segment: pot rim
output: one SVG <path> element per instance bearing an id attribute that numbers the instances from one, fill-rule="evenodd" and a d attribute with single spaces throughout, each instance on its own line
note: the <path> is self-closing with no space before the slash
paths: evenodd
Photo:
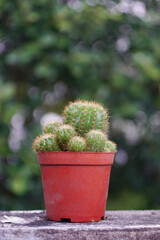
<path id="1" fill-rule="evenodd" d="M 104 153 L 102 152 L 66 152 L 60 151 L 62 152 L 39 152 L 37 153 L 38 157 L 38 161 L 40 165 L 89 165 L 93 166 L 98 165 L 112 165 L 113 163 L 115 152 Z"/>

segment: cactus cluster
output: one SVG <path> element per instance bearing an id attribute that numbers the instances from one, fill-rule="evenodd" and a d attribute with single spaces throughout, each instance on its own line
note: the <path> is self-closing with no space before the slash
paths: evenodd
<path id="1" fill-rule="evenodd" d="M 33 145 L 34 150 L 37 152 L 65 151 L 78 152 L 116 152 L 116 144 L 108 140 L 107 133 L 109 123 L 108 119 L 109 119 L 107 110 L 103 108 L 103 106 L 99 104 L 94 102 L 82 101 L 76 101 L 71 103 L 64 109 L 63 116 L 63 124 L 58 122 L 49 123 L 44 127 L 43 131 L 43 135 L 42 135 L 34 140 Z"/>

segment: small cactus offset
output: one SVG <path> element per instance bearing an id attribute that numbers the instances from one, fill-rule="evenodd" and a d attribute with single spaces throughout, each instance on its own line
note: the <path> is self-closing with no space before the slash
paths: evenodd
<path id="1" fill-rule="evenodd" d="M 105 144 L 104 151 L 105 152 L 116 152 L 117 148 L 117 145 L 112 141 L 107 140 Z"/>
<path id="2" fill-rule="evenodd" d="M 105 145 L 106 141 L 106 135 L 99 130 L 91 130 L 87 133 L 86 137 L 86 141 L 87 149 L 88 152 L 103 152 L 104 150 Z"/>
<path id="3" fill-rule="evenodd" d="M 68 146 L 68 151 L 75 152 L 84 152 L 86 148 L 86 143 L 84 138 L 78 136 L 74 136 L 76 137 L 72 137 L 69 141 Z"/>
<path id="4" fill-rule="evenodd" d="M 70 139 L 72 137 L 76 135 L 76 133 L 73 127 L 69 125 L 64 125 L 60 126 L 57 130 L 57 132 L 56 136 L 57 142 L 62 151 L 67 151 L 67 146 Z"/>
<path id="5" fill-rule="evenodd" d="M 107 111 L 103 108 L 103 106 L 99 104 L 94 102 L 82 101 L 76 101 L 74 102 L 69 104 L 65 109 L 63 113 L 64 121 L 65 124 L 69 124 L 73 126 L 78 133 L 83 136 L 92 129 L 98 129 L 105 133 L 107 132 L 108 126 L 108 115 Z"/>
<path id="6" fill-rule="evenodd" d="M 36 152 L 41 152 L 42 150 L 40 146 L 40 142 L 41 136 L 39 137 L 38 135 L 34 140 L 32 144 L 33 150 Z"/>
<path id="7" fill-rule="evenodd" d="M 46 135 L 48 133 L 52 134 L 56 134 L 58 127 L 62 125 L 62 123 L 58 122 L 52 122 L 54 123 L 49 123 L 45 125 L 43 131 Z"/>
<path id="8" fill-rule="evenodd" d="M 56 141 L 56 139 L 55 135 L 47 134 L 43 134 L 45 135 L 41 135 L 41 136 L 36 138 L 33 143 L 33 147 L 36 152 L 47 152 L 60 151 L 60 149 Z"/>

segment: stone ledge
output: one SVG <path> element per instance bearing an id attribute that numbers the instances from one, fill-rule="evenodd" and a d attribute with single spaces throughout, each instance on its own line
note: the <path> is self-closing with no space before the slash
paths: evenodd
<path id="1" fill-rule="evenodd" d="M 85 223 L 77 223 L 55 222 L 47 220 L 45 211 L 20 211 L 0 212 L 0 239 L 5 240 L 14 240 L 12 239 L 21 240 L 70 240 L 74 239 L 87 240 L 130 240 L 160 240 L 160 210 L 156 211 L 157 210 L 149 211 L 107 211 L 105 219 L 99 222 Z"/>

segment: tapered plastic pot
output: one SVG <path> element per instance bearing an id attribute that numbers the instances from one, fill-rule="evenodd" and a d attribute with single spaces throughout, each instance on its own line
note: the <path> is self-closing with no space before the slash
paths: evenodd
<path id="1" fill-rule="evenodd" d="M 107 199 L 110 176 L 111 166 L 113 163 L 114 153 L 109 153 L 71 152 L 45 152 L 43 153 L 38 153 L 38 159 L 41 169 L 42 181 L 43 185 L 44 195 L 47 217 L 50 220 L 58 221 L 81 222 L 88 222 L 97 221 L 104 219 Z"/>

